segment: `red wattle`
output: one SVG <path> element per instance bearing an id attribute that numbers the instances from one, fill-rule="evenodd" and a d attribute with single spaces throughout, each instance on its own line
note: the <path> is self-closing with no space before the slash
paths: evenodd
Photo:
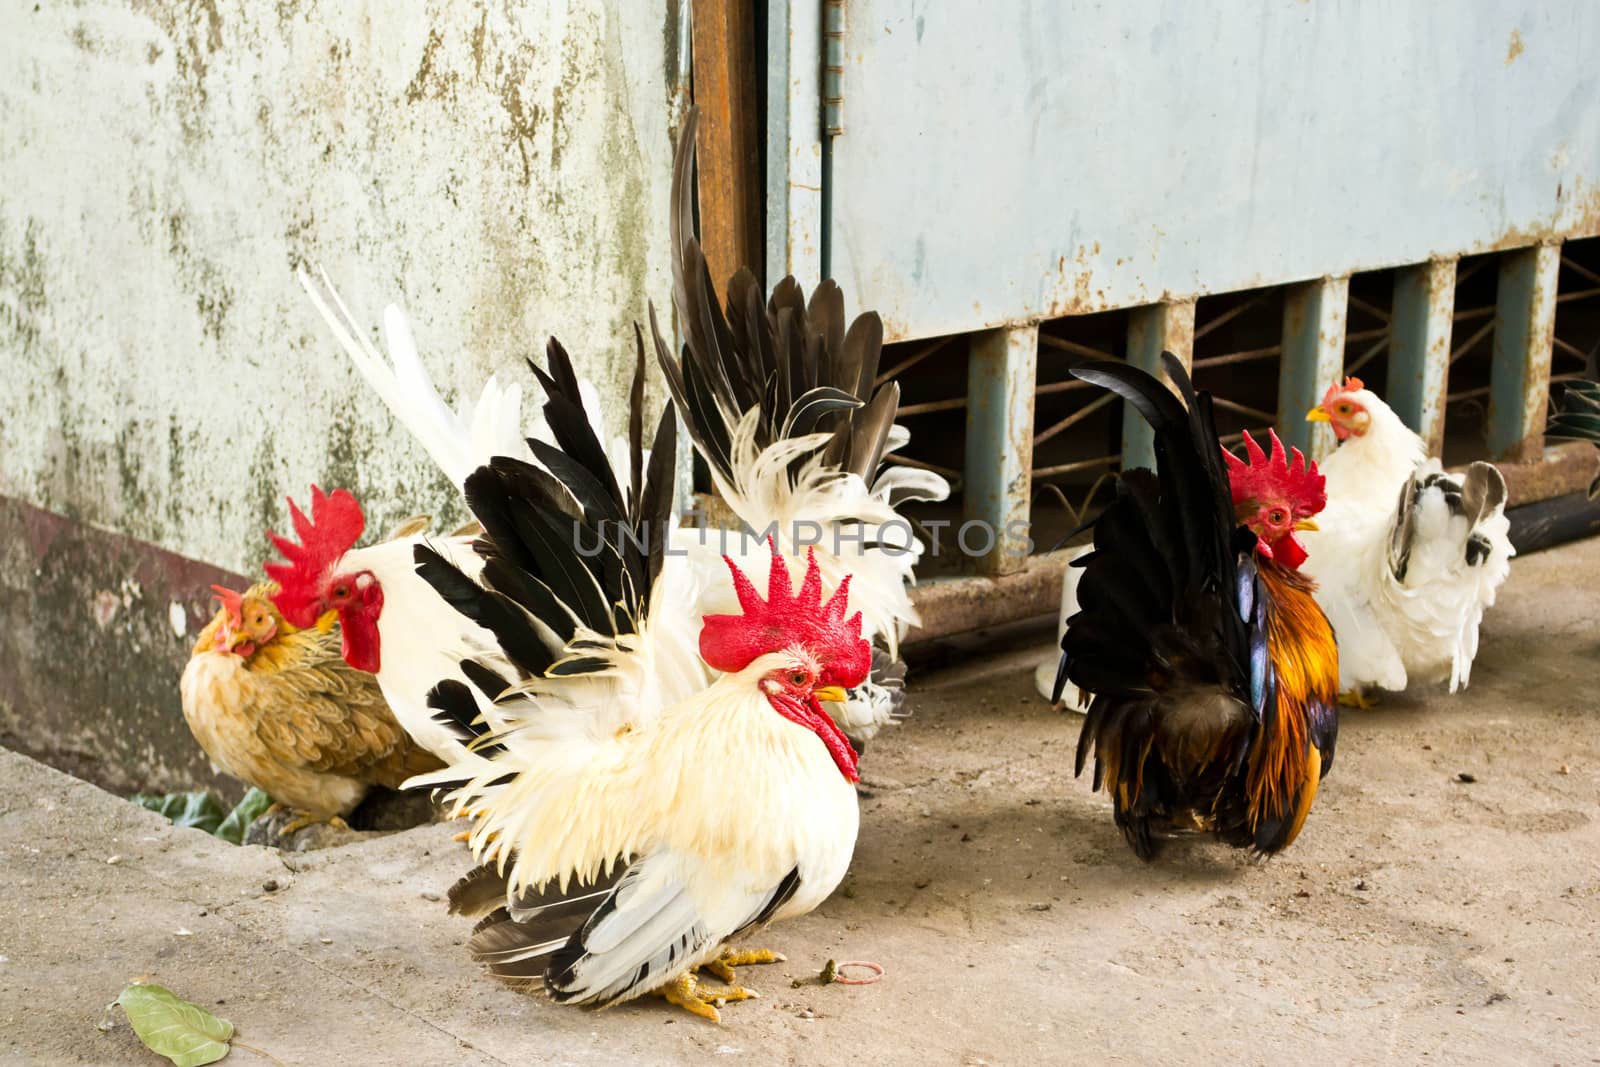
<path id="1" fill-rule="evenodd" d="M 1283 537 L 1274 545 L 1269 557 L 1282 565 L 1291 569 L 1299 569 L 1308 557 L 1307 551 L 1294 533 L 1290 532 Z"/>
<path id="2" fill-rule="evenodd" d="M 852 783 L 859 781 L 858 755 L 847 738 L 813 695 L 808 696 L 804 703 L 785 696 L 774 694 L 769 696 L 769 702 L 779 714 L 815 733 L 827 749 L 841 774 Z"/>
<path id="3" fill-rule="evenodd" d="M 342 637 L 342 655 L 346 662 L 355 669 L 374 674 L 379 671 L 381 663 L 381 645 L 375 616 L 359 608 L 354 611 L 340 613 L 340 622 Z"/>

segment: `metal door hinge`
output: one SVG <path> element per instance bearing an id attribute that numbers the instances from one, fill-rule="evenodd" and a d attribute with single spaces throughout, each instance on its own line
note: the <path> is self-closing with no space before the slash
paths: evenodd
<path id="1" fill-rule="evenodd" d="M 824 53 L 824 62 L 822 86 L 824 136 L 835 137 L 844 133 L 843 116 L 844 91 L 843 86 L 844 40 L 846 25 L 846 0 L 824 0 L 822 33 Z"/>

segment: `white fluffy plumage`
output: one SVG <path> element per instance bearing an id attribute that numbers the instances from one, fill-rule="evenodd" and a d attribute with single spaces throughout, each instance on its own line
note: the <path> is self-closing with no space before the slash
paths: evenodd
<path id="1" fill-rule="evenodd" d="M 1328 505 L 1317 518 L 1319 531 L 1302 534 L 1309 556 L 1303 569 L 1318 581 L 1317 600 L 1330 620 L 1339 644 L 1340 688 L 1349 693 L 1373 687 L 1399 692 L 1412 682 L 1448 682 L 1451 692 L 1467 684 L 1477 648 L 1481 620 L 1508 574 L 1512 550 L 1504 509 L 1504 482 L 1486 463 L 1463 478 L 1445 474 L 1437 460 L 1427 460 L 1425 444 L 1377 395 L 1363 387 L 1330 391 L 1321 408 L 1337 425 L 1343 420 L 1350 436 L 1319 465 L 1327 480 Z M 1463 489 L 1470 505 L 1473 488 L 1484 489 L 1491 499 L 1480 515 L 1463 512 Z"/>

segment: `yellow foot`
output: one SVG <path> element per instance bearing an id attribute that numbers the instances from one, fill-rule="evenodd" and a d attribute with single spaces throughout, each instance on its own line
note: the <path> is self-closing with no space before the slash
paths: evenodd
<path id="1" fill-rule="evenodd" d="M 692 973 L 686 973 L 655 991 L 669 1002 L 709 1021 L 720 1024 L 719 1006 L 728 1002 L 759 998 L 759 993 L 742 987 L 730 985 L 726 988 L 711 989 L 703 987 Z"/>
<path id="2" fill-rule="evenodd" d="M 302 813 L 284 824 L 278 831 L 278 837 L 287 837 L 300 830 L 323 822 L 336 829 L 349 830 L 349 826 L 343 818 L 336 815 L 325 818 L 306 813 Z"/>
<path id="3" fill-rule="evenodd" d="M 1339 705 L 1365 710 L 1369 710 L 1377 706 L 1379 702 L 1376 696 L 1368 696 L 1359 689 L 1340 693 L 1338 699 Z"/>
<path id="4" fill-rule="evenodd" d="M 767 964 L 786 961 L 786 957 L 769 949 L 755 949 L 737 950 L 725 947 L 717 958 L 700 965 L 701 970 L 708 972 L 720 980 L 730 985 L 735 985 L 734 967 L 756 964 Z"/>

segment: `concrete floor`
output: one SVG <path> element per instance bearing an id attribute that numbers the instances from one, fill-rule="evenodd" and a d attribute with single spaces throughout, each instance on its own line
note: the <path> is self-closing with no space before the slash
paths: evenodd
<path id="1" fill-rule="evenodd" d="M 1112 825 L 1106 805 L 1070 772 L 1078 719 L 1049 711 L 1032 691 L 1031 669 L 1042 650 L 988 656 L 914 679 L 917 716 L 867 752 L 863 828 L 852 875 L 819 913 L 769 930 L 761 942 L 787 953 L 790 962 L 746 972 L 765 999 L 727 1007 L 719 1029 L 649 999 L 601 1014 L 554 1006 L 485 980 L 463 952 L 467 927 L 437 901 L 466 862 L 439 825 L 304 856 L 222 845 L 17 755 L 0 755 L 0 1064 L 156 1063 L 122 1022 L 106 1033 L 95 1027 L 126 981 L 142 974 L 232 1019 L 241 1038 L 289 1064 L 702 1063 L 721 1054 L 765 1062 L 963 1063 L 1276 1061 L 1593 1063 L 1600 1040 L 1600 685 L 1600 539 L 1519 560 L 1486 629 L 1472 688 L 1456 698 L 1421 692 L 1345 718 L 1336 765 L 1298 844 L 1266 864 L 1202 840 L 1173 842 L 1152 865 L 1135 860 Z M 830 958 L 877 961 L 887 974 L 876 986 L 790 987 Z"/>

